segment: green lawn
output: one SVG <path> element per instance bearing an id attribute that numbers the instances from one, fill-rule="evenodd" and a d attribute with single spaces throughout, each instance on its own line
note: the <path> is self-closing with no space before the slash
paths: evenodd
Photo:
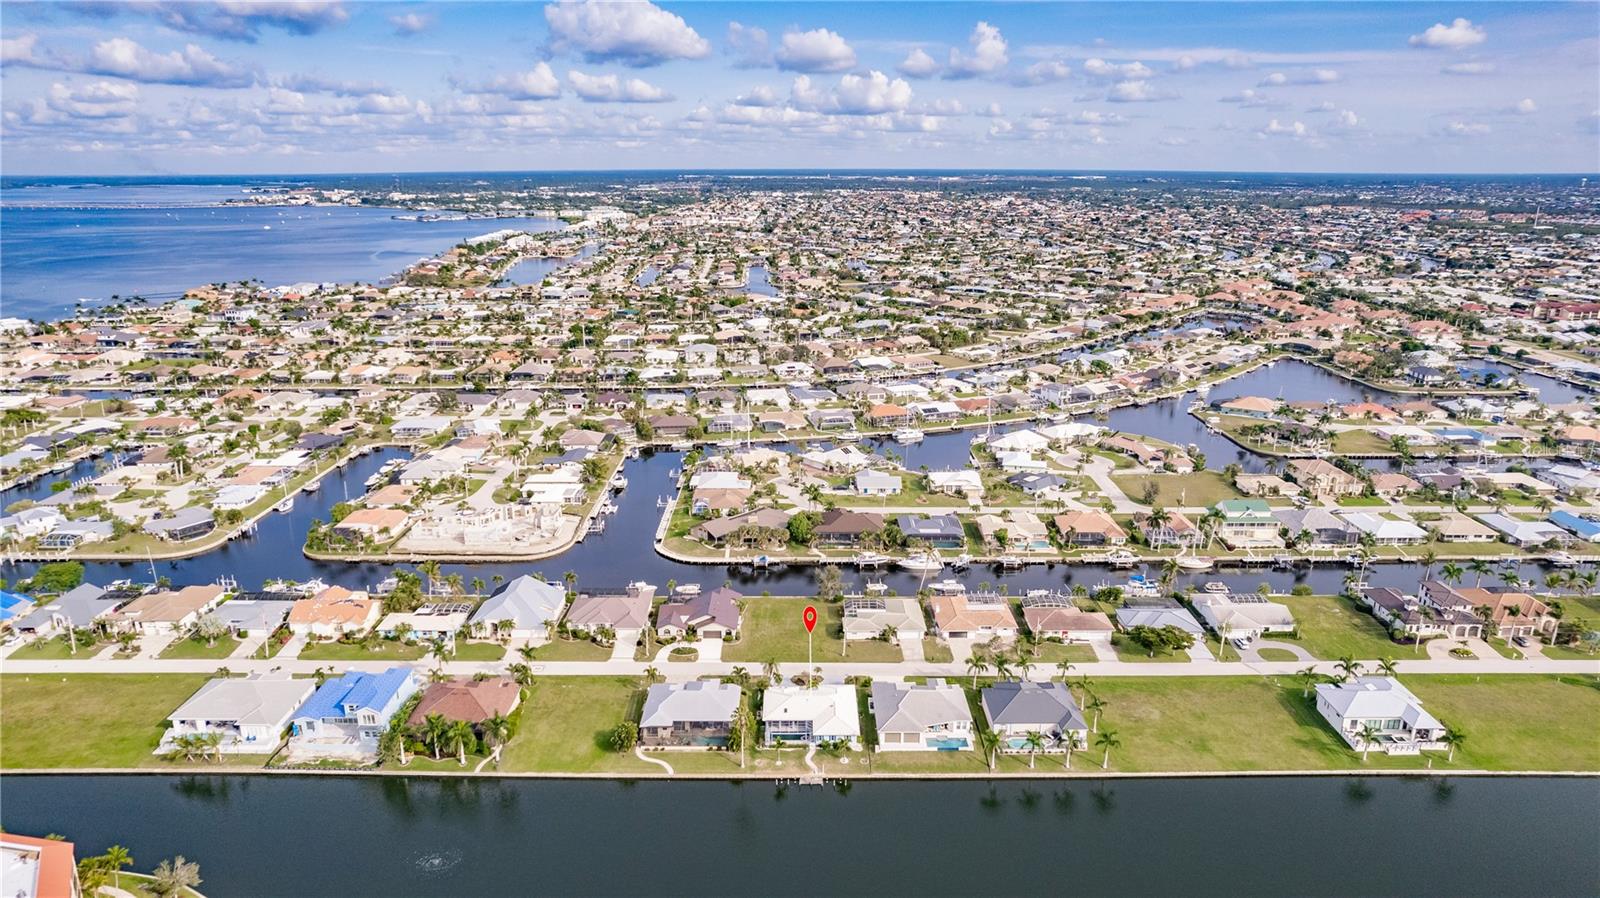
<path id="1" fill-rule="evenodd" d="M 1263 661 L 1274 662 L 1286 662 L 1296 660 L 1296 654 L 1286 649 L 1267 647 L 1258 650 L 1258 654 Z"/>
<path id="2" fill-rule="evenodd" d="M 613 729 L 624 720 L 637 720 L 644 694 L 639 679 L 618 677 L 539 677 L 527 690 L 519 733 L 504 747 L 501 768 L 507 772 L 526 771 L 583 773 L 606 772 L 660 773 L 659 767 L 640 761 L 630 754 L 619 754 L 609 744 Z"/>
<path id="3" fill-rule="evenodd" d="M 924 660 L 930 663 L 948 663 L 954 660 L 953 652 L 947 644 L 934 637 L 924 637 L 923 642 Z"/>
<path id="4" fill-rule="evenodd" d="M 1065 644 L 1053 642 L 1045 642 L 1040 644 L 1038 656 L 1031 660 L 1040 665 L 1053 665 L 1063 660 L 1075 663 L 1084 663 L 1093 662 L 1097 660 L 1094 650 L 1090 646 L 1081 644 Z"/>
<path id="5" fill-rule="evenodd" d="M 59 637 L 37 639 L 13 651 L 7 658 L 14 660 L 54 660 L 87 659 L 103 649 L 110 642 L 100 642 L 90 646 L 79 641 L 75 655 L 66 639 Z"/>
<path id="6" fill-rule="evenodd" d="M 1221 473 L 1213 471 L 1198 471 L 1188 474 L 1113 475 L 1112 479 L 1133 501 L 1143 503 L 1146 484 L 1153 483 L 1158 488 L 1153 504 L 1167 508 L 1211 506 L 1225 499 L 1238 498 L 1242 495 L 1230 485 Z"/>
<path id="7" fill-rule="evenodd" d="M 151 766 L 160 762 L 153 754 L 165 728 L 165 718 L 209 678 L 202 674 L 89 674 L 81 675 L 10 675 L 0 676 L 0 769 L 124 767 Z"/>
<path id="8" fill-rule="evenodd" d="M 838 604 L 803 598 L 780 598 L 758 597 L 746 601 L 740 640 L 724 646 L 723 657 L 725 661 L 740 663 L 763 663 L 768 660 L 804 663 L 807 659 L 807 634 L 802 621 L 803 610 L 808 605 L 815 605 L 819 615 L 818 624 L 812 636 L 812 659 L 817 662 L 835 662 L 844 659 L 860 662 L 897 662 L 903 660 L 898 646 L 872 640 L 854 641 L 846 653 L 842 637 L 842 607 Z"/>
<path id="9" fill-rule="evenodd" d="M 452 660 L 465 661 L 495 661 L 503 659 L 506 653 L 506 646 L 493 642 L 478 642 L 458 641 Z"/>
<path id="10" fill-rule="evenodd" d="M 1153 657 L 1149 651 L 1125 638 L 1117 642 L 1113 647 L 1119 660 L 1124 662 L 1139 663 L 1186 663 L 1192 660 L 1186 651 L 1175 651 L 1169 654 L 1156 653 Z"/>
<path id="11" fill-rule="evenodd" d="M 321 642 L 306 646 L 297 657 L 301 660 L 332 661 L 407 660 L 418 660 L 430 651 L 431 646 L 422 643 L 408 644 L 395 640 L 380 640 L 371 650 L 359 644 L 342 643 L 335 641 Z"/>
<path id="12" fill-rule="evenodd" d="M 1286 639 L 1285 634 L 1272 634 L 1271 638 L 1296 643 L 1319 659 L 1334 660 L 1348 654 L 1362 660 L 1377 660 L 1385 657 L 1402 658 L 1416 655 L 1415 647 L 1394 643 L 1378 621 L 1346 599 L 1335 596 L 1274 596 L 1273 600 L 1285 604 L 1294 614 L 1300 633 L 1299 640 Z"/>
<path id="13" fill-rule="evenodd" d="M 1600 681 L 1595 678 L 1455 675 L 1403 677 L 1433 715 L 1466 731 L 1469 739 L 1452 764 L 1440 752 L 1418 757 L 1390 757 L 1373 752 L 1365 765 L 1324 722 L 1299 685 L 1286 678 L 1187 678 L 1177 679 L 1101 678 L 1092 687 L 1107 704 L 1102 728 L 1114 728 L 1122 745 L 1112 753 L 1112 769 L 1128 771 L 1424 768 L 1431 756 L 1434 768 L 1571 770 L 1600 771 L 1600 741 L 1592 737 L 1600 728 Z"/>
<path id="14" fill-rule="evenodd" d="M 586 639 L 576 639 L 568 640 L 558 638 L 534 649 L 533 659 L 539 661 L 604 661 L 610 659 L 612 650 Z"/>
<path id="15" fill-rule="evenodd" d="M 186 638 L 175 641 L 159 654 L 161 659 L 220 659 L 228 657 L 244 643 L 240 640 L 227 636 L 216 640 L 214 644 L 208 645 L 206 639 Z"/>

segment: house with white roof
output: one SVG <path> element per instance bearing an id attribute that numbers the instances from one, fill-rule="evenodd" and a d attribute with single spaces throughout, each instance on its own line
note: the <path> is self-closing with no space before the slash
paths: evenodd
<path id="1" fill-rule="evenodd" d="M 216 733 L 222 736 L 219 751 L 237 753 L 267 753 L 276 749 L 294 713 L 317 688 L 315 680 L 292 678 L 288 675 L 254 674 L 244 678 L 219 678 L 209 680 L 169 716 L 170 726 L 163 734 L 157 753 L 171 751 L 178 737 Z"/>
<path id="2" fill-rule="evenodd" d="M 1411 522 L 1391 519 L 1378 514 L 1363 512 L 1352 512 L 1341 515 L 1349 525 L 1364 534 L 1370 535 L 1376 545 L 1407 545 L 1420 543 L 1426 541 L 1429 535 L 1425 529 Z"/>
<path id="3" fill-rule="evenodd" d="M 1292 631 L 1295 627 L 1294 615 L 1286 605 L 1270 601 L 1255 594 L 1198 593 L 1193 596 L 1194 607 L 1206 625 L 1214 632 L 1228 639 L 1250 640 L 1267 633 Z"/>
<path id="4" fill-rule="evenodd" d="M 1425 710 L 1418 698 L 1395 678 L 1366 675 L 1344 683 L 1324 683 L 1316 686 L 1316 708 L 1352 749 L 1360 751 L 1377 750 L 1389 754 L 1416 754 L 1423 750 L 1443 749 L 1444 724 Z M 1369 725 L 1374 731 L 1370 743 L 1363 733 Z"/>
<path id="5" fill-rule="evenodd" d="M 807 744 L 842 740 L 858 747 L 860 739 L 857 691 L 851 684 L 821 684 L 812 688 L 796 685 L 781 685 L 768 688 L 763 695 L 762 721 L 766 745 Z"/>
<path id="6" fill-rule="evenodd" d="M 924 685 L 877 680 L 872 683 L 869 709 L 875 716 L 879 751 L 957 751 L 972 748 L 973 717 L 962 689 L 934 678 Z"/>
<path id="7" fill-rule="evenodd" d="M 659 683 L 650 686 L 646 696 L 639 727 L 639 738 L 642 745 L 653 748 L 707 748 L 727 745 L 733 719 L 739 708 L 742 691 L 737 685 L 710 681 L 692 681 L 680 684 Z"/>

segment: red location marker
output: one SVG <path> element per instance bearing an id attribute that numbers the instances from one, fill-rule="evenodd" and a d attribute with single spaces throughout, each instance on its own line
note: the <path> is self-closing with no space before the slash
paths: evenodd
<path id="1" fill-rule="evenodd" d="M 803 616 L 803 623 L 808 633 L 812 632 L 817 622 L 817 613 L 815 607 L 809 605 L 804 609 Z"/>

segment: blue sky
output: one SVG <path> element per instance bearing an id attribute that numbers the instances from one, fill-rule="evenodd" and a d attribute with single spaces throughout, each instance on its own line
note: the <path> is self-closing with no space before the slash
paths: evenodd
<path id="1" fill-rule="evenodd" d="M 1600 170 L 1600 5 L 1525 3 L 1126 3 L 1122 4 L 804 3 L 559 3 L 131 2 L 0 4 L 0 154 L 6 174 L 213 173 L 625 168 L 898 167 L 1483 172 Z"/>

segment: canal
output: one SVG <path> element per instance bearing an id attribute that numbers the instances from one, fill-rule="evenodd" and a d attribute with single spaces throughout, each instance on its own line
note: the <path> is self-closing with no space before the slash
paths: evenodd
<path id="1" fill-rule="evenodd" d="M 1084 894 L 1218 896 L 1591 896 L 1600 891 L 1600 781 L 1590 778 L 1279 778 L 1035 781 L 901 781 L 786 788 L 769 782 L 661 782 L 258 776 L 7 776 L 0 821 L 8 832 L 65 835 L 84 856 L 121 843 L 144 870 L 177 853 L 197 862 L 210 896 L 455 896 L 501 894 L 608 895 L 620 894 L 931 895 Z"/>

